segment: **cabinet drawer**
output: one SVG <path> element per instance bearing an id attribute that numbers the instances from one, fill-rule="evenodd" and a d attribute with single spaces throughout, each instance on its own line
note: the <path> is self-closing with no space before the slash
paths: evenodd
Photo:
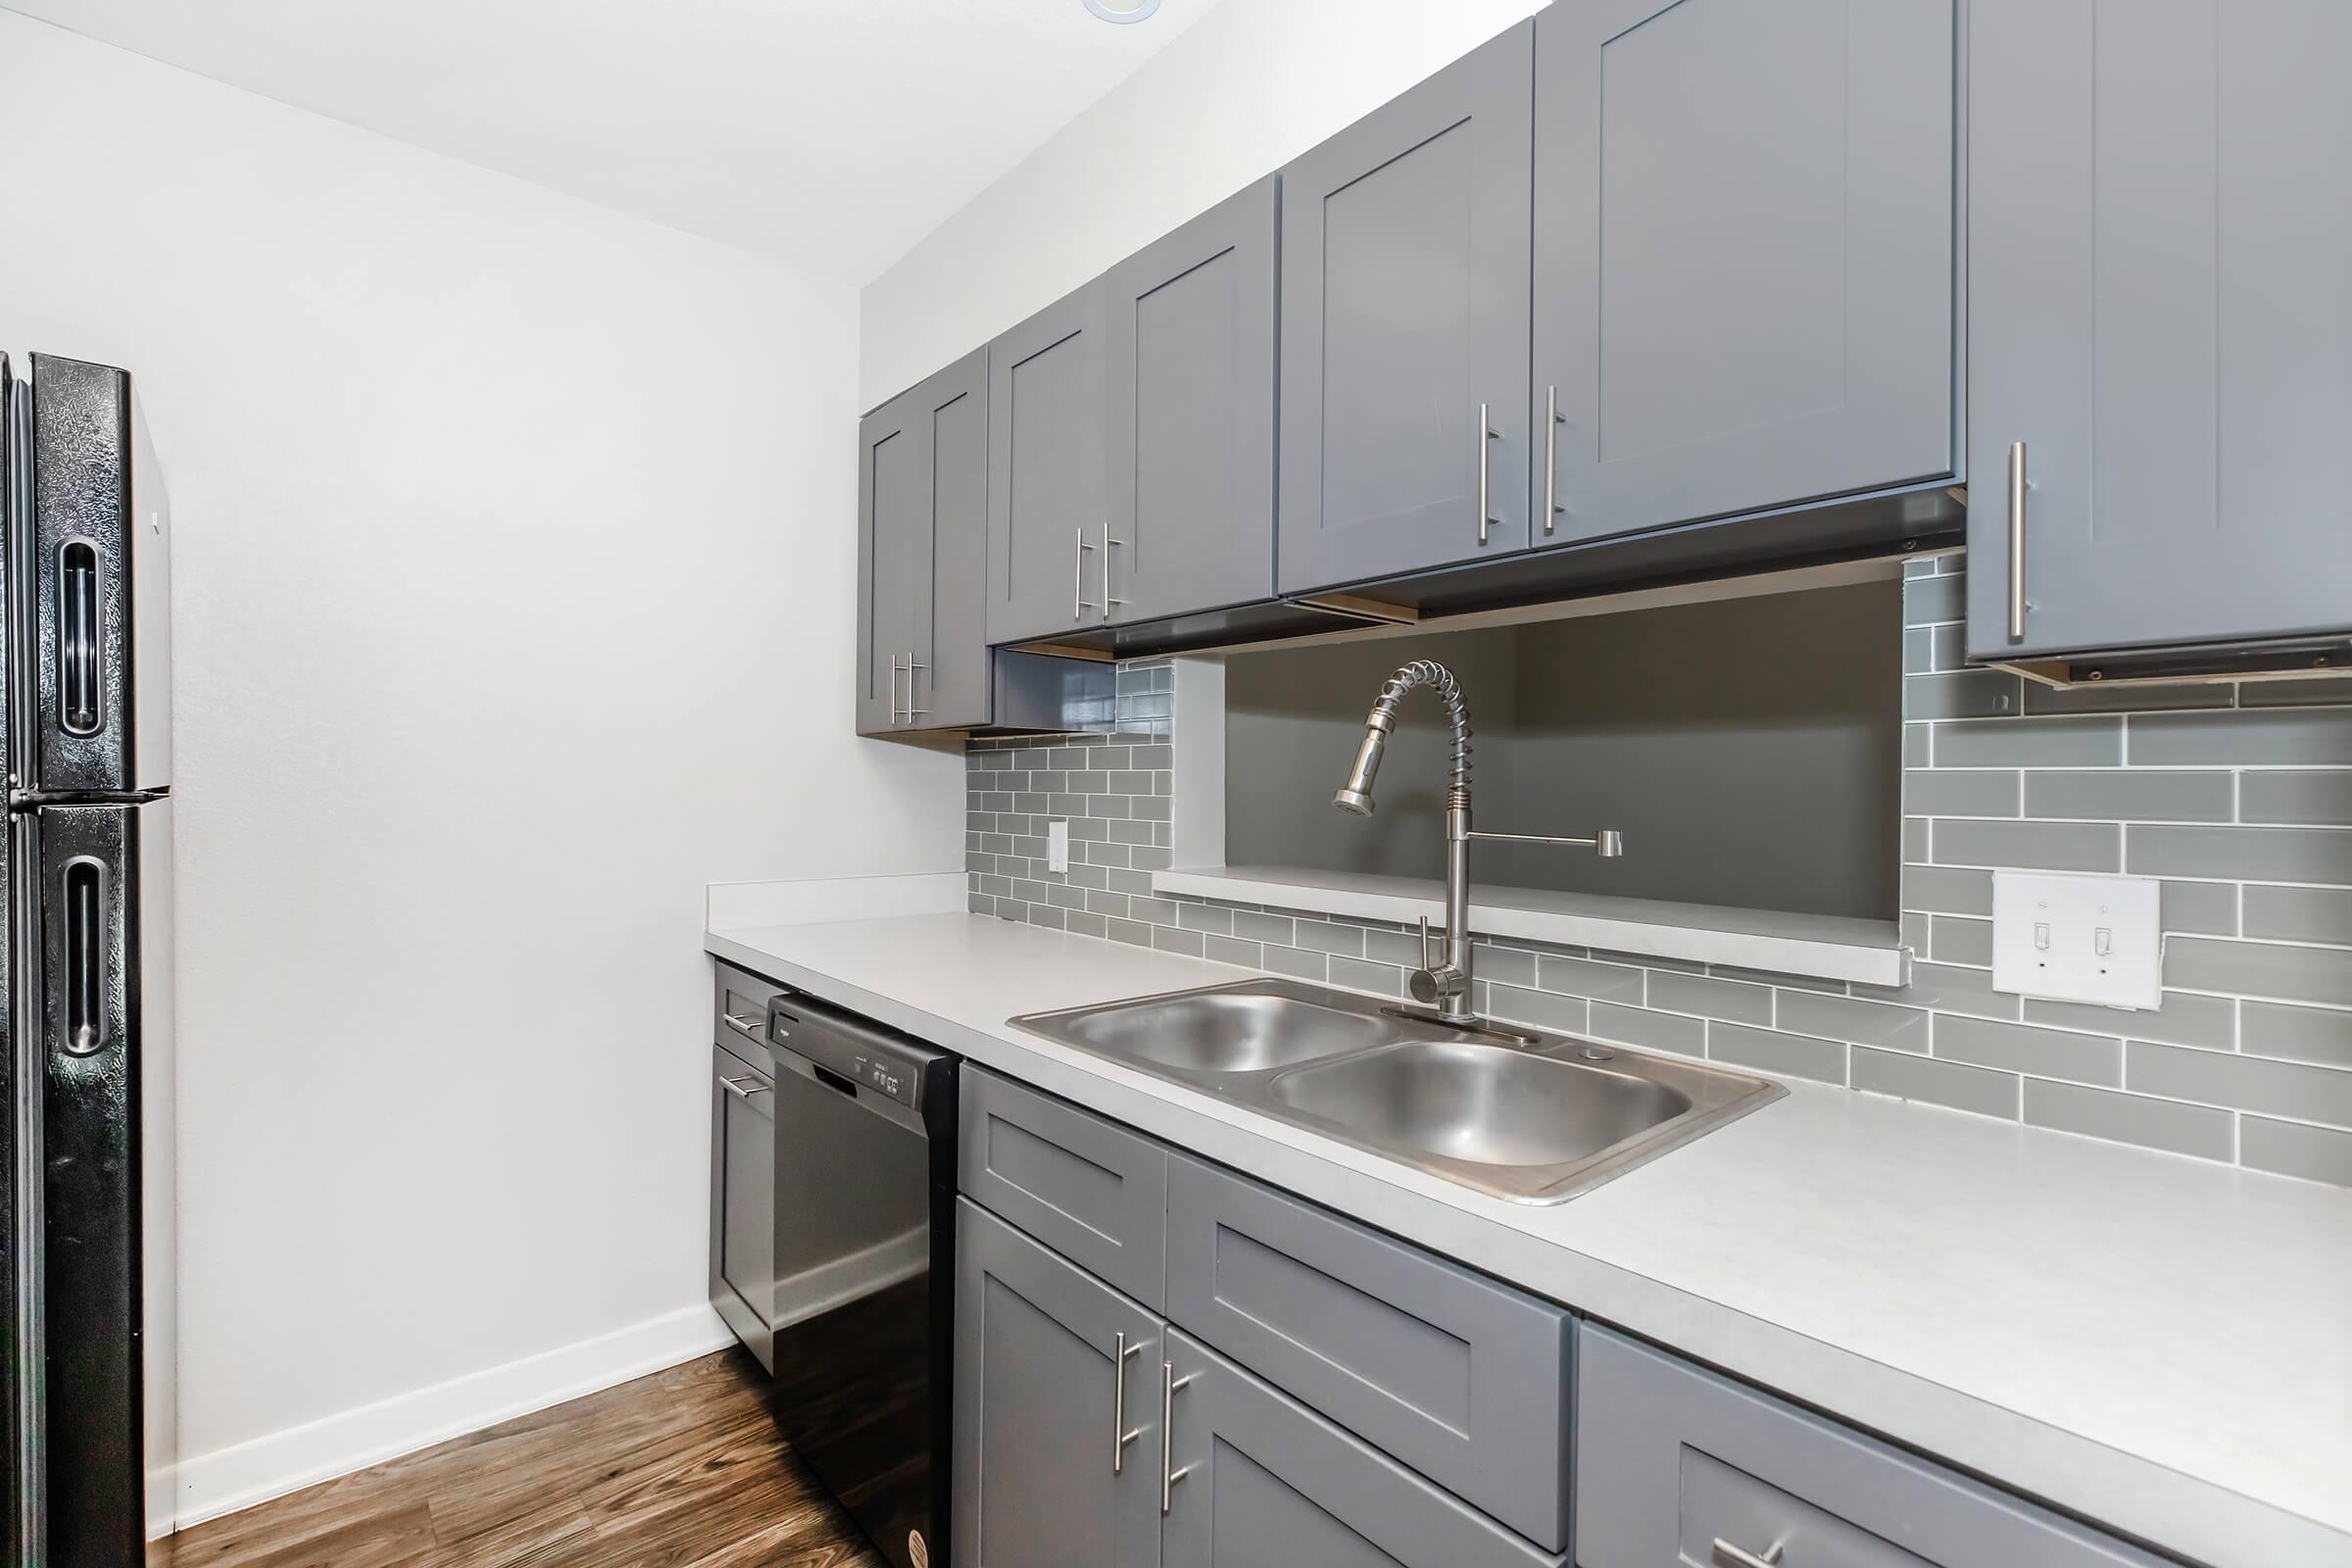
<path id="1" fill-rule="evenodd" d="M 1166 1333 L 1168 1504 L 1162 1537 L 1161 1568 L 1560 1568 L 1566 1559 L 1533 1545 L 1177 1331 Z"/>
<path id="2" fill-rule="evenodd" d="M 1739 1552 L 1777 1560 L 1781 1568 L 2157 1568 L 2160 1559 L 2012 1496 L 1602 1328 L 1586 1325 L 1580 1336 L 1577 1440 L 1578 1555 L 1582 1568 L 1654 1568 L 1658 1563 L 1739 1564 Z"/>
<path id="3" fill-rule="evenodd" d="M 714 960 L 714 998 L 713 1018 L 714 1042 L 764 1070 L 768 1059 L 764 1043 L 768 1002 L 788 989 L 723 961 Z"/>
<path id="4" fill-rule="evenodd" d="M 960 1110 L 959 1188 L 969 1197 L 1153 1310 L 1161 1306 L 1168 1154 L 1155 1143 L 1076 1107 L 980 1070 L 966 1070 Z"/>
<path id="5" fill-rule="evenodd" d="M 1298 1200 L 1180 1154 L 1168 1160 L 1167 1313 L 1170 1320 L 1548 1549 L 1566 1545 L 1573 1321 L 1568 1312 Z"/>

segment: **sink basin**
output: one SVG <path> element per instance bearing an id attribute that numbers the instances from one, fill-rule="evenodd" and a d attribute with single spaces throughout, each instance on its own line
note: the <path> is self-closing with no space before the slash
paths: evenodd
<path id="1" fill-rule="evenodd" d="M 1646 1133 L 1693 1108 L 1690 1096 L 1664 1083 L 1516 1049 L 1461 1042 L 1436 1042 L 1400 1046 L 1370 1054 L 1332 1060 L 1276 1078 L 1269 1087 L 1273 1100 L 1308 1117 L 1342 1126 L 1365 1138 L 1461 1161 L 1506 1166 L 1542 1166 L 1581 1160 Z"/>
<path id="2" fill-rule="evenodd" d="M 1017 1027 L 1494 1196 L 1532 1204 L 1561 1201 L 1783 1096 L 1780 1085 L 1716 1066 L 1555 1035 L 1455 1027 L 1382 999 L 1266 977 L 1210 988 L 1013 1018 Z"/>
<path id="3" fill-rule="evenodd" d="M 1097 1008 L 1069 1019 L 1059 1037 L 1109 1055 L 1146 1061 L 1191 1073 L 1225 1074 L 1259 1072 L 1392 1043 L 1399 1037 L 1382 1019 L 1281 994 L 1214 991 L 1156 998 Z"/>

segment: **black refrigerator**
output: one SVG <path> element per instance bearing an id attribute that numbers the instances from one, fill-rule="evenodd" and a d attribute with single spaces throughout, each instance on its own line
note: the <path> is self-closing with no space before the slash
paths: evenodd
<path id="1" fill-rule="evenodd" d="M 5 753 L 5 833 L 0 833 L 1 996 L 6 1146 L 0 1166 L 9 1235 L 0 1292 L 5 1434 L 0 1562 L 31 1568 L 128 1568 L 169 1525 L 175 1456 L 169 507 L 128 373 L 57 356 L 0 357 L 0 751 Z"/>

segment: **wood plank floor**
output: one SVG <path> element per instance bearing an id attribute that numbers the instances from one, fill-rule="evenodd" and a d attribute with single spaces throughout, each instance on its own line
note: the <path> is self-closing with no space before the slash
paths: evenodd
<path id="1" fill-rule="evenodd" d="M 779 1439 L 768 1404 L 769 1382 L 748 1352 L 735 1348 L 441 1445 L 182 1532 L 162 1556 L 166 1568 L 888 1568 Z"/>

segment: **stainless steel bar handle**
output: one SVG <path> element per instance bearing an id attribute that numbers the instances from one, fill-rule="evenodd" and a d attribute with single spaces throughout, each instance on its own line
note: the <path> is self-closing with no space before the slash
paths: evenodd
<path id="1" fill-rule="evenodd" d="M 2025 636 L 2026 607 L 2025 566 L 2027 493 L 2027 444 L 2018 440 L 2010 446 L 2007 470 L 2008 512 L 2008 636 L 2011 641 L 2022 641 Z"/>
<path id="2" fill-rule="evenodd" d="M 894 724 L 900 721 L 901 714 L 898 693 L 899 662 L 898 656 L 894 654 L 889 656 L 890 662 L 889 678 L 889 702 L 890 706 L 889 722 Z"/>
<path id="3" fill-rule="evenodd" d="M 1164 1518 L 1171 1510 L 1173 1486 L 1191 1473 L 1192 1467 L 1172 1468 L 1172 1410 L 1174 1394 L 1194 1381 L 1194 1374 L 1180 1378 L 1175 1377 L 1172 1363 L 1163 1361 L 1162 1450 L 1160 1513 Z"/>
<path id="4" fill-rule="evenodd" d="M 1102 552 L 1102 588 L 1104 619 L 1108 619 L 1111 608 L 1129 603 L 1126 599 L 1112 596 L 1112 568 L 1110 553 L 1112 549 L 1123 546 L 1125 542 L 1110 538 L 1107 522 L 1104 527 L 1104 540 Z"/>
<path id="5" fill-rule="evenodd" d="M 1081 527 L 1076 530 L 1076 548 L 1074 556 L 1074 575 L 1073 592 L 1074 598 L 1073 620 L 1083 620 L 1085 610 L 1099 607 L 1083 598 L 1084 564 L 1084 555 L 1094 547 L 1087 544 L 1084 537 L 1084 531 Z"/>
<path id="6" fill-rule="evenodd" d="M 737 1079 L 722 1076 L 718 1081 L 734 1097 L 747 1101 L 760 1094 L 769 1092 L 771 1087 L 752 1078 Z"/>
<path id="7" fill-rule="evenodd" d="M 1113 1430 L 1114 1438 L 1111 1469 L 1115 1477 L 1123 1472 L 1123 1449 L 1142 1436 L 1142 1429 L 1128 1430 L 1125 1423 L 1125 1399 L 1124 1383 L 1126 1362 L 1140 1353 L 1143 1348 L 1140 1343 L 1130 1345 L 1126 1333 L 1120 1332 L 1115 1335 Z"/>
<path id="8" fill-rule="evenodd" d="M 1496 521 L 1491 514 L 1490 492 L 1490 463 L 1491 443 L 1499 438 L 1500 433 L 1492 428 L 1489 404 L 1482 402 L 1479 406 L 1478 421 L 1479 437 L 1477 489 L 1478 493 L 1479 544 L 1488 544 L 1490 525 Z"/>
<path id="9" fill-rule="evenodd" d="M 1721 1538 L 1715 1538 L 1712 1544 L 1712 1555 L 1723 1568 L 1778 1568 L 1784 1553 L 1784 1544 L 1776 1542 L 1761 1554 L 1751 1553 Z"/>
<path id="10" fill-rule="evenodd" d="M 722 1011 L 723 1020 L 750 1038 L 759 1039 L 761 1033 L 761 1022 L 758 1018 L 750 1019 Z"/>
<path id="11" fill-rule="evenodd" d="M 1546 397 L 1544 477 L 1544 513 L 1543 528 L 1546 536 L 1555 532 L 1555 516 L 1564 510 L 1556 501 L 1556 464 L 1558 427 L 1564 420 L 1557 408 L 1557 386 L 1547 386 Z"/>
<path id="12" fill-rule="evenodd" d="M 906 666 L 907 678 L 907 693 L 906 716 L 909 722 L 915 716 L 928 714 L 929 710 L 914 706 L 915 688 L 915 671 L 920 670 L 928 674 L 930 666 L 926 663 L 915 662 L 910 651 L 906 657 Z"/>

